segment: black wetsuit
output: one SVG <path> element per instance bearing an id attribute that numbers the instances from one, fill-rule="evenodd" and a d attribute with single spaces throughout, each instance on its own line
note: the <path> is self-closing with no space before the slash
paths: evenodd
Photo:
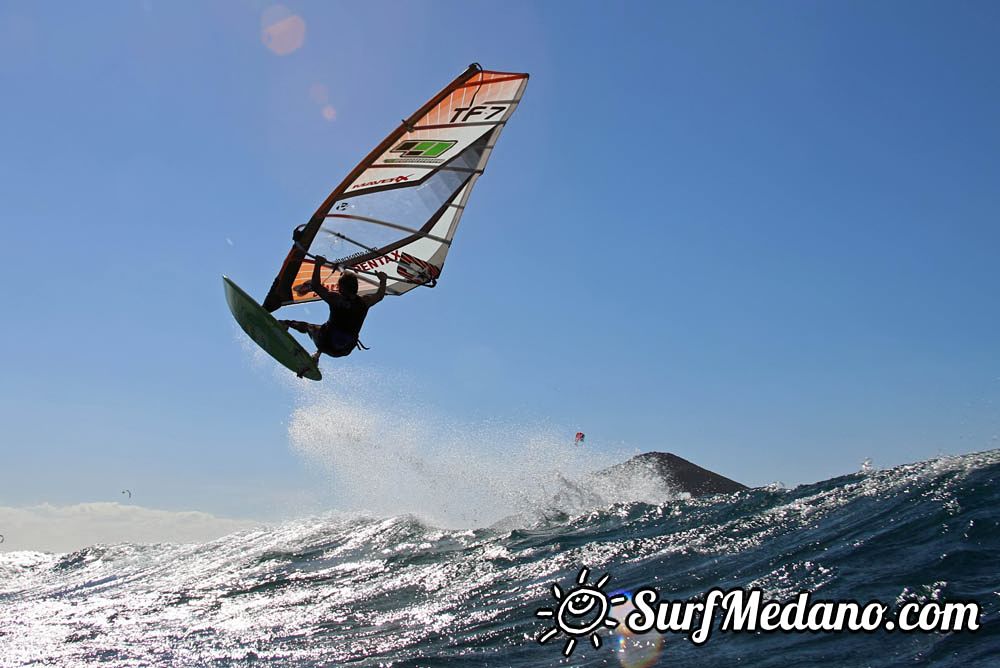
<path id="1" fill-rule="evenodd" d="M 330 317 L 326 323 L 319 325 L 297 321 L 282 321 L 290 327 L 309 335 L 320 352 L 332 357 L 341 357 L 349 355 L 358 344 L 358 337 L 370 306 L 360 296 L 345 297 L 337 293 L 330 293 L 329 298 L 324 298 L 330 309 Z"/>
<path id="2" fill-rule="evenodd" d="M 330 316 L 328 320 L 321 328 L 323 343 L 317 342 L 317 346 L 326 354 L 336 357 L 350 354 L 357 344 L 359 334 L 369 309 L 368 305 L 360 296 L 345 297 L 337 293 L 332 293 L 330 298 L 327 302 L 330 308 Z"/>

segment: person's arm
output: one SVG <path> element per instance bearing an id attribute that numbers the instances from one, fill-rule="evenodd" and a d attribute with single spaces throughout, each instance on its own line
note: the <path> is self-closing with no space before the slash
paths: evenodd
<path id="1" fill-rule="evenodd" d="M 386 273 L 380 271 L 375 273 L 379 278 L 380 283 L 377 292 L 372 295 L 367 295 L 363 298 L 366 304 L 370 307 L 376 304 L 382 300 L 386 293 L 387 277 Z"/>
<path id="2" fill-rule="evenodd" d="M 329 263 L 323 256 L 315 256 L 314 261 L 315 262 L 312 276 L 310 280 L 309 286 L 323 301 L 328 302 L 339 300 L 340 295 L 327 289 L 323 284 L 321 274 L 322 267 Z M 332 265 L 335 272 L 338 268 L 337 265 Z"/>

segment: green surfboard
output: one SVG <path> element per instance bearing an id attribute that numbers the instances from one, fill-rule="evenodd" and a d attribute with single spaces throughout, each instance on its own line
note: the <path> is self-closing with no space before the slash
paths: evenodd
<path id="1" fill-rule="evenodd" d="M 292 371 L 317 382 L 323 378 L 317 365 L 306 351 L 271 314 L 226 276 L 223 276 L 226 298 L 229 308 L 239 325 L 255 343 L 276 360 Z"/>

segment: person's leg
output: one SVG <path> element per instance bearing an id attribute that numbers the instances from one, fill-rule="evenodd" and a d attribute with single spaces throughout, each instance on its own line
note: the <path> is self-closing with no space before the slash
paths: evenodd
<path id="1" fill-rule="evenodd" d="M 317 347 L 317 351 L 312 357 L 317 364 L 320 358 L 323 338 L 323 325 L 319 325 L 300 321 L 288 320 L 278 320 L 282 325 L 308 335 L 313 342 Z"/>
<path id="2" fill-rule="evenodd" d="M 301 321 L 289 320 L 279 320 L 278 322 L 287 328 L 290 328 L 305 334 L 311 334 L 312 330 L 320 326 Z"/>

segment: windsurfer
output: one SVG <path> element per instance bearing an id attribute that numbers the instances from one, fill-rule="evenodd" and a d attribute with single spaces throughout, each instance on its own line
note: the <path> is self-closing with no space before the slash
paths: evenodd
<path id="1" fill-rule="evenodd" d="M 329 306 L 330 315 L 326 323 L 320 325 L 292 320 L 279 320 L 281 324 L 310 336 L 318 350 L 312 357 L 318 363 L 320 355 L 324 353 L 332 357 L 341 357 L 349 355 L 359 344 L 358 337 L 369 309 L 383 299 L 386 292 L 387 275 L 383 272 L 375 272 L 379 279 L 379 287 L 375 294 L 358 296 L 358 279 L 354 273 L 343 271 L 338 279 L 338 291 L 331 291 L 324 286 L 321 279 L 321 268 L 330 263 L 324 258 L 316 255 L 314 269 L 310 282 L 298 287 L 299 291 L 304 293 L 311 290 Z M 339 265 L 332 265 L 335 269 L 339 269 Z"/>

